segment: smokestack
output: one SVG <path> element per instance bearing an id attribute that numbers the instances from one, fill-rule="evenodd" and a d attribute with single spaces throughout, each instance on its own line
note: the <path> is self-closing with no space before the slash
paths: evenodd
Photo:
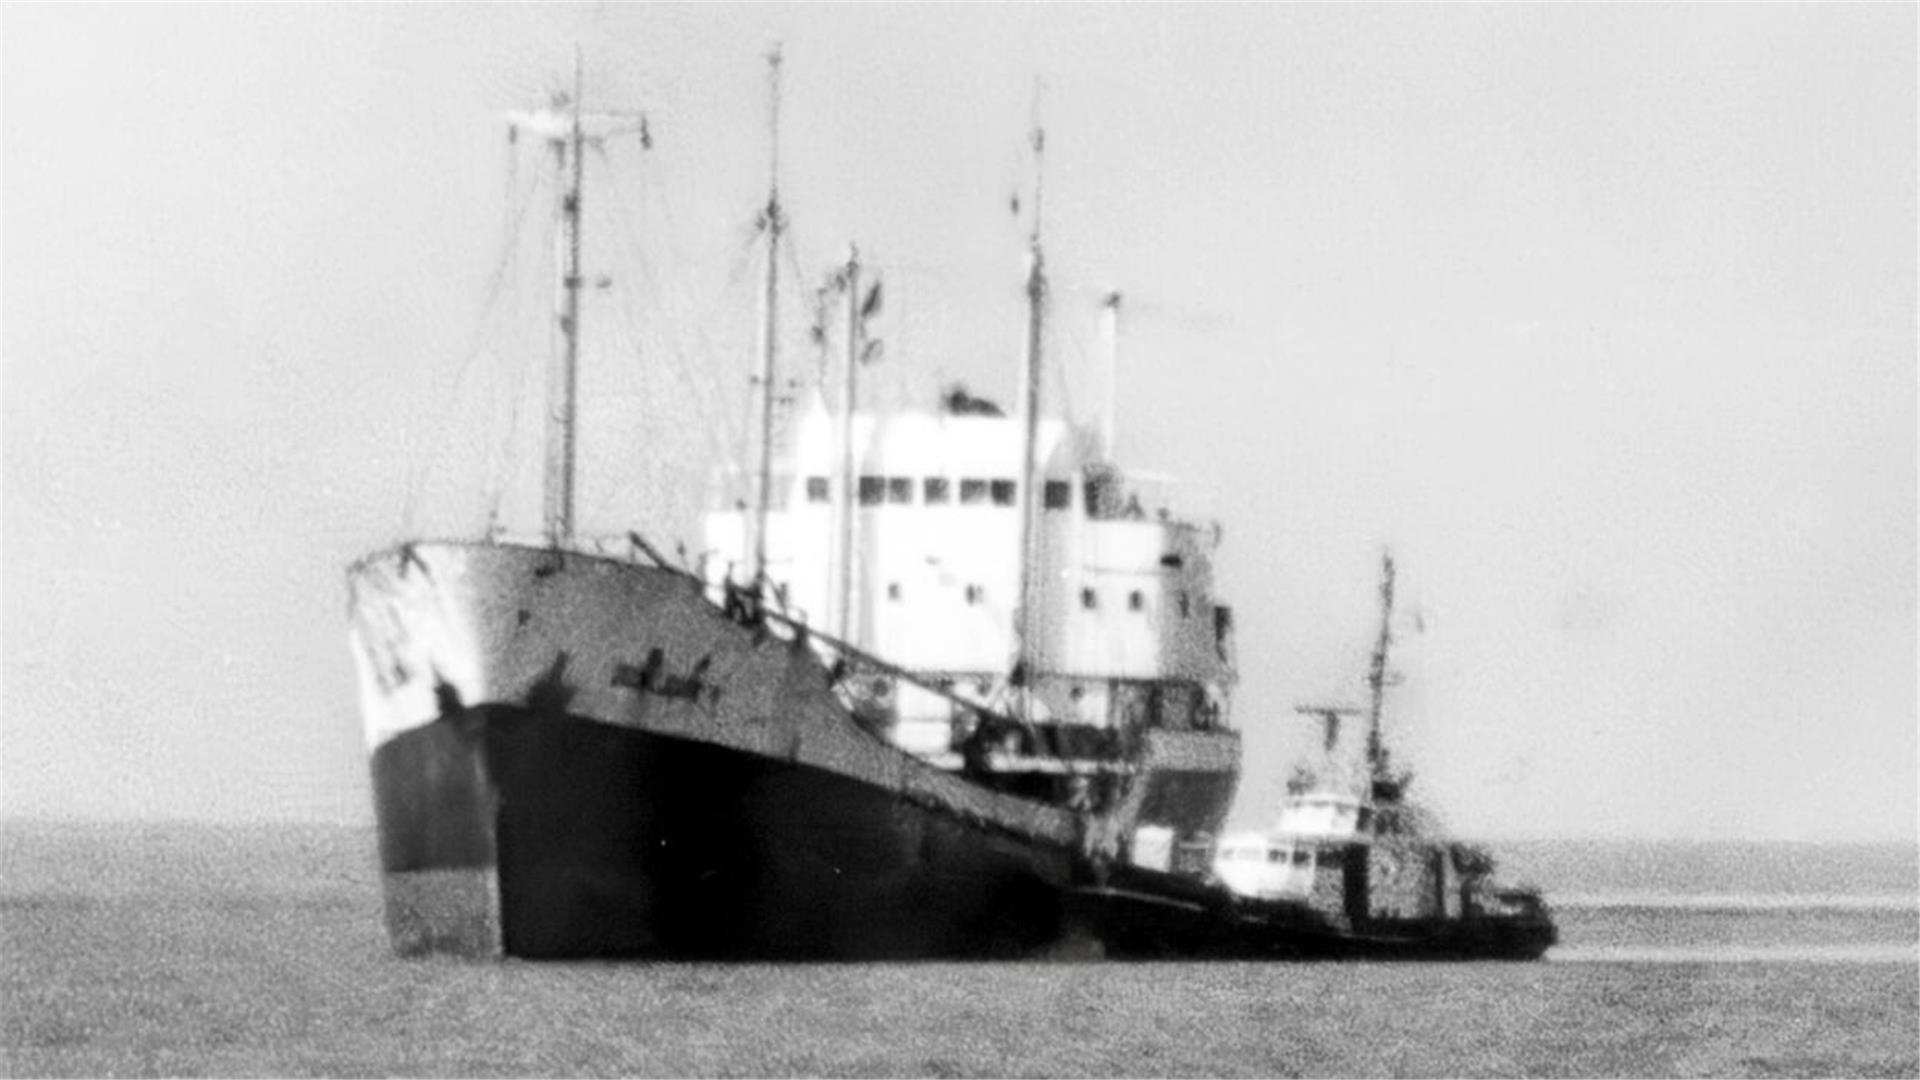
<path id="1" fill-rule="evenodd" d="M 1101 319 L 1101 334 L 1106 368 L 1104 409 L 1100 428 L 1104 452 L 1109 460 L 1114 460 L 1117 424 L 1119 317 L 1122 295 L 1119 291 L 1108 292 L 1103 301 Z"/>

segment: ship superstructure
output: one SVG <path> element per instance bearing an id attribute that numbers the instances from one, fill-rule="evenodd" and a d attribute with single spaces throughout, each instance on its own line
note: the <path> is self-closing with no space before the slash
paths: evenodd
<path id="1" fill-rule="evenodd" d="M 1211 561 L 1217 530 L 1172 516 L 1165 483 L 1136 484 L 1100 454 L 1095 436 L 1059 420 L 1040 421 L 1034 557 L 1024 657 L 1019 632 L 1022 425 L 1015 418 L 957 410 L 949 401 L 937 410 L 853 417 L 857 469 L 849 486 L 835 474 L 839 421 L 821 409 L 804 418 L 768 518 L 766 578 L 781 611 L 914 677 L 906 681 L 855 665 L 839 688 L 848 708 L 895 746 L 936 768 L 993 774 L 1004 787 L 1040 795 L 1077 784 L 1082 801 L 1109 802 L 1132 767 L 1130 748 L 1149 732 L 1185 743 L 1197 767 L 1148 778 L 1148 786 L 1181 785 L 1200 797 L 1176 799 L 1148 817 L 1191 834 L 1216 829 L 1237 777 L 1237 737 L 1227 727 L 1231 613 L 1212 598 Z M 741 560 L 747 512 L 721 509 L 707 518 L 707 578 L 718 586 Z M 851 548 L 843 585 L 836 548 Z M 1016 724 L 987 734 L 998 717 Z M 1209 808 L 1195 816 L 1180 813 L 1188 805 Z"/>

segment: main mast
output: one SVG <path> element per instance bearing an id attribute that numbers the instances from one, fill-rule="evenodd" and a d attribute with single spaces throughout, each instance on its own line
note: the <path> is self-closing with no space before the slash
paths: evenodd
<path id="1" fill-rule="evenodd" d="M 1037 443 L 1041 391 L 1044 312 L 1047 289 L 1041 240 L 1044 133 L 1037 120 L 1030 136 L 1035 168 L 1033 222 L 1030 234 L 1026 292 L 1028 303 L 1028 331 L 1023 360 L 1023 378 L 1019 410 L 1023 420 L 1023 453 L 1020 508 L 1019 571 L 1015 632 L 1014 672 L 1019 678 L 1021 715 L 1026 715 L 1035 674 L 1033 670 L 1034 566 L 1036 559 L 1036 523 L 1039 509 Z"/>
<path id="2" fill-rule="evenodd" d="M 768 237 L 761 334 L 761 351 L 757 401 L 758 458 L 754 481 L 755 502 L 748 526 L 750 532 L 749 583 L 758 587 L 766 576 L 768 516 L 771 501 L 774 409 L 778 321 L 778 275 L 780 243 L 785 224 L 779 196 L 779 124 L 781 51 L 777 45 L 768 55 L 770 90 L 770 139 L 771 145 L 768 198 L 761 223 Z"/>
<path id="3" fill-rule="evenodd" d="M 578 370 L 582 168 L 583 131 L 580 108 L 582 88 L 581 60 L 577 52 L 571 113 L 564 140 L 553 140 L 557 168 L 566 179 L 558 207 L 561 226 L 557 263 L 563 267 L 559 283 L 557 323 L 562 340 L 549 371 L 549 398 L 544 476 L 545 521 L 550 544 L 558 548 L 573 535 Z"/>

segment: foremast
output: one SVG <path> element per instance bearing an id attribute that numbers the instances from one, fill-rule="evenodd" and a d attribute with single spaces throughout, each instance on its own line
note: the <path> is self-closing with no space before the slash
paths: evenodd
<path id="1" fill-rule="evenodd" d="M 557 284 L 555 322 L 559 337 L 549 363 L 543 482 L 543 521 L 549 544 L 560 548 L 573 537 L 575 526 L 575 484 L 577 445 L 577 398 L 580 330 L 583 164 L 585 150 L 617 135 L 639 133 L 644 146 L 647 139 L 645 114 L 635 111 L 583 112 L 583 78 L 581 57 L 577 51 L 572 94 L 558 94 L 548 109 L 509 114 L 509 140 L 525 134 L 544 140 L 553 151 L 560 195 L 556 209 L 560 227 L 556 239 Z"/>

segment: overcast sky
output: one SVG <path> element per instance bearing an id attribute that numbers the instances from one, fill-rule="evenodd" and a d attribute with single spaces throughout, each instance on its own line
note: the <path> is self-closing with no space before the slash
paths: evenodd
<path id="1" fill-rule="evenodd" d="M 1084 420 L 1101 407 L 1094 320 L 1103 289 L 1125 290 L 1119 452 L 1129 466 L 1179 476 L 1223 527 L 1222 598 L 1237 607 L 1242 678 L 1234 711 L 1248 750 L 1239 821 L 1266 821 L 1304 731 L 1292 703 L 1361 695 L 1380 549 L 1394 549 L 1408 611 L 1388 734 L 1445 820 L 1470 835 L 1913 840 L 1916 809 L 1915 9 L 1909 5 L 1027 7 L 11 6 L 0 23 L 4 450 L 0 806 L 7 815 L 368 821 L 371 811 L 344 620 L 344 565 L 407 534 L 474 535 L 490 509 L 531 526 L 546 206 L 537 155 L 511 165 L 501 116 L 567 85 L 577 44 L 590 103 L 646 108 L 655 147 L 613 146 L 588 270 L 610 277 L 590 308 L 583 461 L 585 525 L 679 538 L 709 459 L 737 448 L 752 327 L 752 225 L 766 173 L 765 49 L 785 42 L 783 182 L 794 227 L 786 313 L 796 375 L 807 375 L 805 295 L 852 240 L 888 283 L 879 400 L 925 400 L 948 378 L 1010 401 L 1018 358 L 1024 135 L 1043 79 L 1053 398 Z"/>

